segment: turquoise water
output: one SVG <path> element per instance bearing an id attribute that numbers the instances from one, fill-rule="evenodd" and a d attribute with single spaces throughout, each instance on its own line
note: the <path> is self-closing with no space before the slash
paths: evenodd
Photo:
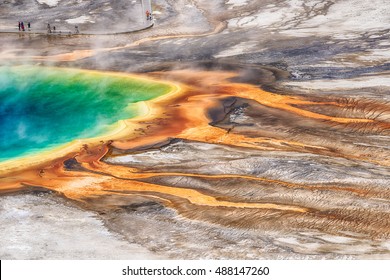
<path id="1" fill-rule="evenodd" d="M 27 66 L 19 67 L 0 67 L 0 161 L 24 156 L 45 150 L 57 147 L 76 139 L 95 137 L 108 132 L 111 125 L 120 120 L 134 117 L 137 113 L 135 102 L 149 100 L 169 92 L 171 88 L 168 85 L 125 77 L 112 74 L 92 72 L 80 70 Z"/>

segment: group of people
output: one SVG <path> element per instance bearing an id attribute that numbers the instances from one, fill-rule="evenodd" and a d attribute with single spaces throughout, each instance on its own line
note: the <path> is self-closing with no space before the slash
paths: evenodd
<path id="1" fill-rule="evenodd" d="M 56 33 L 57 31 L 56 26 L 54 26 L 52 27 L 49 22 L 47 25 L 47 32 L 50 33 Z M 79 33 L 79 28 L 76 24 L 75 29 L 75 34 L 79 34 L 80 32 Z M 58 32 L 61 33 L 61 32 L 62 31 Z M 71 33 L 70 31 L 69 33 Z"/>
<path id="2" fill-rule="evenodd" d="M 26 26 L 24 22 L 23 21 L 19 21 L 18 23 L 18 27 L 19 31 L 26 31 Z M 47 32 L 50 33 L 56 33 L 56 28 L 55 26 L 51 26 L 48 22 L 47 27 Z M 79 34 L 79 28 L 76 24 L 75 29 L 75 34 Z M 31 24 L 29 21 L 27 24 L 27 28 L 30 32 L 31 28 Z"/>
<path id="3" fill-rule="evenodd" d="M 19 31 L 25 31 L 25 25 L 23 21 L 19 21 L 18 23 L 18 27 Z M 27 26 L 28 30 L 31 30 L 31 23 L 29 22 L 28 21 Z"/>
<path id="4" fill-rule="evenodd" d="M 54 26 L 52 27 L 49 22 L 47 25 L 47 32 L 50 33 L 56 33 L 56 27 Z M 19 31 L 25 31 L 25 25 L 23 21 L 19 21 L 18 23 L 18 27 Z M 152 14 L 148 9 L 146 12 L 146 19 L 148 20 L 152 20 Z M 76 24 L 75 29 L 75 34 L 79 34 L 79 28 Z M 30 32 L 31 28 L 31 23 L 29 22 L 28 21 L 27 26 L 27 27 Z"/>
<path id="5" fill-rule="evenodd" d="M 50 23 L 48 23 L 47 26 L 47 32 L 50 33 L 56 33 L 56 26 L 51 27 Z"/>

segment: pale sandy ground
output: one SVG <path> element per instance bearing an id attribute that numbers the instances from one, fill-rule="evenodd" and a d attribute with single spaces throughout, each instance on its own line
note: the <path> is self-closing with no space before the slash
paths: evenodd
<path id="1" fill-rule="evenodd" d="M 131 259 L 157 259 L 162 257 L 138 245 L 127 242 L 121 235 L 109 231 L 95 213 L 82 210 L 68 203 L 63 199 L 47 194 L 25 195 L 0 197 L 0 259 L 7 259 Z"/>
<path id="2" fill-rule="evenodd" d="M 41 4 L 45 4 L 51 7 L 53 7 L 57 5 L 58 5 L 58 3 L 62 0 L 37 0 L 37 2 Z"/>

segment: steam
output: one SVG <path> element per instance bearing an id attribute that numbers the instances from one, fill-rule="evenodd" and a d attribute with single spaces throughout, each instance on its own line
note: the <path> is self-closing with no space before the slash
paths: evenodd
<path id="1" fill-rule="evenodd" d="M 142 29 L 150 25 L 151 21 L 146 20 L 145 10 L 151 10 L 151 4 L 149 0 L 118 1 L 84 1 L 39 0 L 41 1 L 24 1 L 16 7 L 14 1 L 2 4 L 2 14 L 0 18 L 0 31 L 15 32 L 7 34 L 0 34 L 0 60 L 2 65 L 12 65 L 35 64 L 50 66 L 75 66 L 72 62 L 92 57 L 101 52 L 106 52 L 115 45 L 125 45 L 129 43 L 129 36 L 102 35 L 127 32 Z M 75 67 L 110 69 L 113 62 L 98 58 L 93 61 L 94 65 L 78 65 Z M 17 21 L 31 22 L 31 31 L 18 32 Z M 93 35 L 76 35 L 76 25 L 81 34 L 86 33 Z M 47 34 L 49 24 L 52 33 Z"/>

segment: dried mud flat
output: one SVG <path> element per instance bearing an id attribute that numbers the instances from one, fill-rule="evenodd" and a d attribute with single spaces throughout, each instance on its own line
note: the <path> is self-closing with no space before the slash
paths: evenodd
<path id="1" fill-rule="evenodd" d="M 176 83 L 181 93 L 159 103 L 159 108 L 146 119 L 137 121 L 135 130 L 120 139 L 90 145 L 52 161 L 17 169 L 0 172 L 0 222 L 1 242 L 0 257 L 7 259 L 39 258 L 176 259 L 382 259 L 390 257 L 390 176 L 389 33 L 388 3 L 377 0 L 367 2 L 355 0 L 333 1 L 154 1 L 156 24 L 152 29 L 132 34 L 109 36 L 51 36 L 20 34 L 0 34 L 2 64 L 38 64 L 136 73 Z"/>

